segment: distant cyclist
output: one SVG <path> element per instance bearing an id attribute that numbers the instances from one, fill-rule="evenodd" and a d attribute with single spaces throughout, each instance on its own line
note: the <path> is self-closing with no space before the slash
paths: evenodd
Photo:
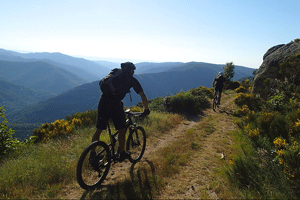
<path id="1" fill-rule="evenodd" d="M 134 71 L 136 68 L 134 64 L 130 62 L 126 62 L 121 64 L 121 73 L 113 77 L 111 83 L 110 87 L 113 87 L 113 92 L 103 92 L 98 105 L 98 115 L 96 128 L 97 128 L 92 138 L 92 142 L 98 141 L 103 130 L 105 130 L 107 127 L 108 120 L 111 119 L 119 133 L 119 161 L 121 162 L 126 159 L 130 156 L 129 152 L 125 151 L 125 131 L 126 124 L 125 113 L 123 109 L 123 103 L 122 101 L 132 87 L 136 93 L 140 95 L 145 109 L 142 115 L 146 116 L 150 114 L 150 111 L 148 107 L 148 103 L 147 98 L 145 94 L 141 85 L 137 79 L 133 77 Z M 95 151 L 92 151 L 90 157 L 90 163 L 95 156 Z"/>
<path id="2" fill-rule="evenodd" d="M 223 72 L 219 72 L 215 79 L 213 80 L 214 94 L 214 99 L 217 94 L 218 91 L 219 93 L 218 103 L 216 104 L 220 105 L 222 91 L 224 84 L 225 82 L 226 84 L 226 80 L 223 75 Z"/>

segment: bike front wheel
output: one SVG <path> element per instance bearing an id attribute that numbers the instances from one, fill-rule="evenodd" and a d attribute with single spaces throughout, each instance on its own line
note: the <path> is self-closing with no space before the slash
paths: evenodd
<path id="1" fill-rule="evenodd" d="M 126 148 L 127 151 L 131 153 L 129 160 L 131 163 L 135 163 L 139 161 L 142 157 L 145 151 L 146 145 L 146 134 L 144 128 L 140 126 L 138 126 L 131 130 L 127 139 Z"/>
<path id="2" fill-rule="evenodd" d="M 87 147 L 83 152 L 79 159 L 77 166 L 77 180 L 80 186 L 84 189 L 88 190 L 93 189 L 101 185 L 101 184 L 105 179 L 109 171 L 109 170 L 111 163 L 111 156 L 107 144 L 101 141 L 96 141 L 98 142 L 94 142 Z M 94 159 L 90 159 L 90 154 L 92 150 L 95 150 L 96 154 L 97 155 L 92 158 Z"/>

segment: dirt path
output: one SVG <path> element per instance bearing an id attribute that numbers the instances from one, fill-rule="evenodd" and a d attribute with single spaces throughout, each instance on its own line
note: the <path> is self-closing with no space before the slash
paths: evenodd
<path id="1" fill-rule="evenodd" d="M 224 101 L 224 105 L 220 105 L 220 109 L 215 112 L 211 109 L 207 109 L 203 114 L 195 118 L 184 121 L 175 128 L 167 133 L 163 134 L 152 143 L 148 142 L 146 150 L 142 160 L 150 159 L 151 155 L 155 155 L 155 152 L 173 143 L 178 139 L 183 136 L 183 133 L 190 129 L 202 126 L 202 123 L 207 123 L 207 120 L 217 122 L 213 125 L 215 130 L 211 133 L 203 133 L 203 142 L 201 145 L 201 151 L 197 151 L 193 156 L 189 163 L 185 166 L 181 167 L 180 172 L 174 179 L 174 177 L 167 180 L 168 184 L 164 191 L 161 192 L 160 195 L 155 197 L 155 199 L 183 199 L 206 198 L 218 199 L 219 198 L 218 194 L 212 185 L 212 179 L 211 174 L 213 170 L 222 157 L 230 154 L 230 148 L 226 147 L 232 142 L 230 138 L 225 132 L 235 129 L 231 116 L 232 110 L 230 106 L 233 98 Z M 129 161 L 124 161 L 126 162 L 113 164 L 106 179 L 102 185 L 113 185 L 118 181 L 130 177 L 130 173 L 129 172 L 132 165 Z M 85 191 L 80 188 L 76 182 L 64 190 L 66 191 L 62 198 L 65 199 L 78 199 L 83 196 Z"/>
<path id="2" fill-rule="evenodd" d="M 155 197 L 158 199 L 193 199 L 197 198 L 204 199 L 218 199 L 222 198 L 222 194 L 219 193 L 223 186 L 222 183 L 214 181 L 214 175 L 212 175 L 215 167 L 229 158 L 225 157 L 231 153 L 230 145 L 232 142 L 230 135 L 225 133 L 232 131 L 237 127 L 233 123 L 231 103 L 234 98 L 232 97 L 226 101 L 223 105 L 220 106 L 220 109 L 215 112 L 209 109 L 204 112 L 204 117 L 197 123 L 197 127 L 205 126 L 208 122 L 213 123 L 214 131 L 212 132 L 204 132 L 200 127 L 199 130 L 203 132 L 203 142 L 201 145 L 201 151 L 196 151 L 189 163 L 185 166 L 181 167 L 180 172 L 176 177 L 169 180 L 167 179 L 168 185 L 160 195 Z M 185 127 L 188 129 L 191 127 Z"/>

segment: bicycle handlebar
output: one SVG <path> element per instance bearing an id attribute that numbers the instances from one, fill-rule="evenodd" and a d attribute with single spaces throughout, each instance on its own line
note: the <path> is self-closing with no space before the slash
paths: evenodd
<path id="1" fill-rule="evenodd" d="M 146 114 L 145 116 L 143 112 L 130 112 L 130 109 L 127 109 L 125 112 L 125 114 L 136 117 L 142 117 L 140 118 L 145 117 L 146 117 Z"/>

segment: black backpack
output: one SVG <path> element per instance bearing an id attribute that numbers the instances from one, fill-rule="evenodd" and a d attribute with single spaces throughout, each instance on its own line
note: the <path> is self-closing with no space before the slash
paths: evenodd
<path id="1" fill-rule="evenodd" d="M 113 88 L 112 82 L 113 78 L 120 76 L 122 74 L 123 70 L 118 68 L 113 69 L 106 77 L 105 76 L 102 80 L 101 79 L 99 83 L 100 89 L 103 93 L 111 93 L 115 92 L 116 88 L 114 86 Z"/>
<path id="2" fill-rule="evenodd" d="M 216 87 L 221 88 L 219 87 L 223 87 L 223 82 L 224 84 L 225 78 L 221 75 L 219 76 L 216 78 L 215 77 L 216 83 Z"/>

